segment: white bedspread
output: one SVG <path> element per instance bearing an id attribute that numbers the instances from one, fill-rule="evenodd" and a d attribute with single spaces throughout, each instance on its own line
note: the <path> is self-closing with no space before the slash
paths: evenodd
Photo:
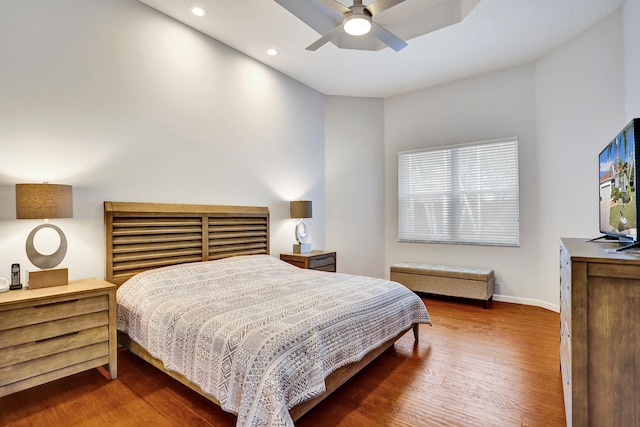
<path id="1" fill-rule="evenodd" d="M 431 323 L 428 313 L 419 297 L 401 285 L 381 279 L 300 269 L 267 255 L 256 255 L 229 258 L 210 262 L 186 264 L 150 270 L 133 277 L 117 290 L 118 329 L 126 333 L 169 369 L 180 373 L 217 399 L 224 410 L 238 414 L 237 426 L 294 426 L 287 409 L 325 392 L 324 377 L 348 363 L 359 361 L 367 353 L 416 323 Z"/>

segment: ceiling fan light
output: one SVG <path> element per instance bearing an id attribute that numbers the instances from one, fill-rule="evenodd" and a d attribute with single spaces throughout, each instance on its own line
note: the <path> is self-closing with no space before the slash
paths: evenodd
<path id="1" fill-rule="evenodd" d="M 344 31 L 348 34 L 355 36 L 358 36 L 366 34 L 371 30 L 371 23 L 369 19 L 367 19 L 366 15 L 355 14 L 346 18 L 344 24 Z"/>

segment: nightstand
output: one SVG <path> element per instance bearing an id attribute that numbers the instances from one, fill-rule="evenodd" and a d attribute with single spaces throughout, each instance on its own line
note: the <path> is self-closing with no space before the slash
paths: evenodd
<path id="1" fill-rule="evenodd" d="M 110 378 L 115 379 L 117 374 L 116 301 L 116 285 L 98 279 L 85 279 L 70 281 L 68 285 L 35 289 L 23 289 L 0 294 L 0 397 L 83 371 L 108 364 Z"/>
<path id="2" fill-rule="evenodd" d="M 302 254 L 292 253 L 284 253 L 280 254 L 280 259 L 288 263 L 304 269 L 309 269 L 332 272 L 336 272 L 336 267 L 337 263 L 336 258 L 336 252 L 326 251 L 314 250 L 309 253 Z"/>

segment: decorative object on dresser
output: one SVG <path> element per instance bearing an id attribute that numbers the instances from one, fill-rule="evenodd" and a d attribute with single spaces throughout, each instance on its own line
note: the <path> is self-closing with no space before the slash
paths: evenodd
<path id="1" fill-rule="evenodd" d="M 73 218 L 73 208 L 72 187 L 68 185 L 63 185 L 45 183 L 41 184 L 16 184 L 16 219 L 42 219 L 46 222 L 38 226 L 31 231 L 26 241 L 26 253 L 32 264 L 43 270 L 38 272 L 35 281 L 31 283 L 31 276 L 29 272 L 27 281 L 31 289 L 50 286 L 66 285 L 68 281 L 68 272 L 66 268 L 51 270 L 60 264 L 66 255 L 67 247 L 66 237 L 60 228 L 47 222 L 50 218 Z M 37 233 L 41 230 L 46 228 L 51 229 L 57 233 L 60 240 L 59 247 L 51 254 L 42 254 L 35 247 L 34 240 Z"/>
<path id="2" fill-rule="evenodd" d="M 560 355 L 567 426 L 640 426 L 640 326 L 640 255 L 636 252 L 614 252 L 619 246 L 615 243 L 586 242 L 585 239 L 562 238 L 560 248 Z"/>
<path id="3" fill-rule="evenodd" d="M 117 378 L 116 303 L 116 286 L 99 279 L 72 280 L 66 287 L 51 287 L 40 289 L 24 289 L 0 294 L 0 397 L 5 395 L 100 366 L 107 365 L 111 379 Z"/>
<path id="4" fill-rule="evenodd" d="M 312 201 L 290 201 L 290 217 L 299 219 L 296 225 L 295 232 L 297 244 L 293 244 L 293 252 L 302 254 L 311 252 L 311 245 L 307 243 L 309 235 L 308 227 L 304 221 L 307 218 L 312 218 Z"/>
<path id="5" fill-rule="evenodd" d="M 492 269 L 469 268 L 415 263 L 399 263 L 390 266 L 390 279 L 406 286 L 413 291 L 431 294 L 480 300 L 484 309 L 488 308 L 488 303 L 492 300 L 494 287 L 494 273 Z"/>
<path id="6" fill-rule="evenodd" d="M 280 259 L 288 263 L 304 269 L 310 269 L 322 271 L 335 272 L 337 271 L 337 267 L 336 252 L 328 251 L 315 250 L 305 254 L 293 253 L 284 253 L 280 254 Z"/>

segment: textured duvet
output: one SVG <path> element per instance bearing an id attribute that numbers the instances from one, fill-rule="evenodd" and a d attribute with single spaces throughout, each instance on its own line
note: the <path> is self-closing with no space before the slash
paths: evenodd
<path id="1" fill-rule="evenodd" d="M 367 353 L 416 323 L 432 323 L 423 303 L 415 294 L 399 284 L 380 279 L 300 269 L 267 255 L 253 255 L 200 263 L 185 264 L 152 270 L 134 276 L 117 290 L 118 328 L 162 362 L 167 369 L 180 373 L 218 400 L 224 410 L 237 414 L 237 426 L 294 426 L 288 408 L 324 393 L 324 377 L 346 364 L 359 361 Z"/>

